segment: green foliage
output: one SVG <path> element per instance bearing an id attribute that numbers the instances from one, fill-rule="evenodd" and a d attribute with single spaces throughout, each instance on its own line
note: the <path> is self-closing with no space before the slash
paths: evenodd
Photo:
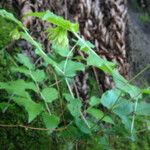
<path id="1" fill-rule="evenodd" d="M 15 28 L 15 24 L 13 22 L 9 21 L 7 21 L 4 17 L 3 19 L 0 15 L 0 28 L 1 26 L 0 31 L 0 40 L 1 38 L 0 43 L 0 50 L 2 50 L 2 48 L 3 48 L 8 44 L 10 43 L 12 38 L 10 32 L 11 34 L 11 31 Z"/>
<path id="2" fill-rule="evenodd" d="M 58 94 L 57 90 L 53 88 L 47 88 L 49 87 L 45 88 L 44 88 L 41 93 L 44 98 L 44 100 L 45 102 L 50 103 L 52 102 L 58 98 Z"/>
<path id="3" fill-rule="evenodd" d="M 11 14 L 4 10 L 0 10 L 0 16 L 1 16 L 15 22 L 19 27 L 22 30 L 15 32 L 16 38 L 21 37 L 34 46 L 36 54 L 44 60 L 40 68 L 38 67 L 30 57 L 24 54 L 18 54 L 15 61 L 17 63 L 12 68 L 12 73 L 18 73 L 20 78 L 14 75 L 18 79 L 5 82 L 0 82 L 0 89 L 4 90 L 8 93 L 8 97 L 16 104 L 24 108 L 28 115 L 28 122 L 30 123 L 38 117 L 42 117 L 43 123 L 45 124 L 45 128 L 49 130 L 49 133 L 53 134 L 55 132 L 57 136 L 61 135 L 62 138 L 66 138 L 66 136 L 73 138 L 72 142 L 75 140 L 90 138 L 88 140 L 94 136 L 96 137 L 93 141 L 98 148 L 102 145 L 106 145 L 107 148 L 111 149 L 107 140 L 113 129 L 115 127 L 119 124 L 128 134 L 128 136 L 135 137 L 136 133 L 135 122 L 136 124 L 136 118 L 142 116 L 150 116 L 150 105 L 146 102 L 142 101 L 143 94 L 149 94 L 149 89 L 142 90 L 139 88 L 131 84 L 117 71 L 117 65 L 98 56 L 93 50 L 93 44 L 79 37 L 78 33 L 78 25 L 64 19 L 48 11 L 46 12 L 37 12 L 26 15 L 38 17 L 55 25 L 47 30 L 50 41 L 51 39 L 53 52 L 49 54 L 44 51 L 42 45 L 34 40 L 29 34 L 26 28 Z M 78 72 L 82 72 L 90 66 L 96 67 L 102 71 L 111 75 L 115 84 L 114 88 L 107 91 L 101 96 L 92 94 L 90 99 L 85 103 L 80 97 L 76 98 L 73 92 L 72 87 L 74 83 L 74 78 Z M 84 59 L 77 59 L 74 56 L 73 50 L 77 50 L 78 49 L 84 52 L 86 56 Z M 75 45 L 69 44 L 68 32 L 72 33 L 76 39 L 74 40 Z M 1 110 L 5 107 L 5 103 L 1 102 L 0 106 Z M 62 83 L 59 86 L 58 82 L 60 79 Z M 48 74 L 49 70 L 54 77 Z M 101 136 L 97 137 L 100 132 Z M 67 134 L 67 132 L 71 132 L 71 134 Z M 106 135 L 103 139 L 102 135 Z M 72 46 L 71 50 L 68 49 Z M 60 130 L 60 133 L 56 132 Z M 66 131 L 61 131 L 63 129 Z M 121 131 L 123 135 L 123 131 Z"/>

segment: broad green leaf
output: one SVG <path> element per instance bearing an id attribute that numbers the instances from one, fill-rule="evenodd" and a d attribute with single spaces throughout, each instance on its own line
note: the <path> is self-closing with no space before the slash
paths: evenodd
<path id="1" fill-rule="evenodd" d="M 29 77 L 30 75 L 30 70 L 25 67 L 21 66 L 23 67 L 11 67 L 12 72 L 18 72 L 23 74 Z"/>
<path id="2" fill-rule="evenodd" d="M 132 122 L 131 118 L 127 116 L 121 116 L 122 123 L 125 125 L 126 129 L 131 130 L 131 126 Z"/>
<path id="3" fill-rule="evenodd" d="M 84 43 L 79 40 L 78 41 L 74 40 L 73 41 L 81 48 L 79 49 L 86 52 L 89 51 L 89 46 L 91 49 L 95 48 L 95 44 L 94 46 L 90 41 L 85 41 L 83 42 L 87 44 L 82 44 Z M 86 45 L 87 45 L 87 46 L 86 47 Z"/>
<path id="4" fill-rule="evenodd" d="M 90 98 L 89 104 L 92 106 L 96 106 L 101 103 L 101 99 L 97 97 L 93 96 Z"/>
<path id="5" fill-rule="evenodd" d="M 77 117 L 81 116 L 80 115 L 82 104 L 80 100 L 78 99 L 71 99 L 69 104 L 67 104 L 69 110 L 72 116 Z"/>
<path id="6" fill-rule="evenodd" d="M 58 99 L 58 93 L 56 89 L 54 88 L 47 88 L 49 87 L 45 88 L 42 90 L 42 94 L 45 102 L 46 102 L 50 103 L 57 99 Z"/>
<path id="7" fill-rule="evenodd" d="M 37 69 L 37 70 L 31 72 L 31 73 L 33 77 L 36 82 L 40 82 L 44 81 L 44 80 L 46 76 L 44 70 Z"/>
<path id="8" fill-rule="evenodd" d="M 73 99 L 71 95 L 72 94 L 64 93 L 63 95 L 68 102 L 72 101 Z"/>
<path id="9" fill-rule="evenodd" d="M 103 121 L 111 124 L 115 124 L 112 118 L 111 117 L 107 115 L 108 116 L 106 116 L 101 120 Z"/>
<path id="10" fill-rule="evenodd" d="M 132 102 L 122 98 L 115 104 L 115 106 L 112 111 L 121 118 L 122 122 L 129 131 L 131 127 L 131 121 L 130 116 L 134 110 L 134 106 L 133 106 L 134 104 Z"/>
<path id="11" fill-rule="evenodd" d="M 103 105 L 104 106 L 108 108 L 108 109 L 114 107 L 115 103 L 118 101 L 119 101 L 121 95 L 121 91 L 120 91 L 116 89 L 111 89 L 113 90 L 109 90 L 107 91 L 102 95 L 101 102 Z"/>
<path id="12" fill-rule="evenodd" d="M 84 134 L 81 134 L 80 130 L 74 125 L 71 124 L 66 127 L 67 129 L 63 131 L 62 130 L 59 134 L 61 139 L 62 138 L 66 138 L 64 139 L 69 138 L 79 138 Z"/>
<path id="13" fill-rule="evenodd" d="M 87 109 L 87 113 L 88 113 L 97 119 L 99 120 L 103 119 L 101 120 L 104 121 L 108 123 L 114 124 L 114 122 L 108 115 L 104 116 L 104 113 L 100 110 L 95 108 L 91 108 L 91 107 Z"/>
<path id="14" fill-rule="evenodd" d="M 63 28 L 64 29 L 72 32 L 76 32 L 77 33 L 79 29 L 79 24 L 77 23 L 71 23 L 70 21 L 66 20 L 62 17 L 56 15 L 49 11 L 45 11 L 47 12 L 42 13 L 44 12 L 40 12 L 30 13 L 27 15 L 25 16 L 33 16 L 38 17 L 53 24 Z"/>
<path id="15" fill-rule="evenodd" d="M 69 50 L 69 46 L 63 47 L 61 45 L 55 44 L 56 45 L 52 45 L 52 48 L 54 52 L 59 54 L 60 55 L 64 57 L 67 57 L 70 51 Z M 72 56 L 71 54 L 70 56 Z"/>
<path id="16" fill-rule="evenodd" d="M 124 77 L 120 75 L 118 71 L 114 70 L 113 73 L 113 78 L 115 82 L 117 88 L 121 90 L 126 93 L 128 93 L 131 97 L 133 99 L 141 99 L 142 97 L 141 92 L 139 88 L 128 83 L 128 82 Z"/>
<path id="17" fill-rule="evenodd" d="M 150 116 L 150 103 L 143 102 L 139 102 L 141 103 L 138 103 L 137 108 L 135 113 L 138 115 L 149 116 Z"/>
<path id="18" fill-rule="evenodd" d="M 21 97 L 13 97 L 14 103 L 15 101 L 18 105 L 23 106 L 28 113 L 28 122 L 30 123 L 32 121 L 44 110 L 42 104 L 36 103 L 30 99 Z"/>
<path id="19" fill-rule="evenodd" d="M 59 117 L 55 115 L 51 115 L 47 113 L 43 113 L 42 118 L 43 116 L 43 120 L 45 124 L 46 128 L 50 129 L 51 131 L 55 129 L 57 127 L 58 127 L 60 121 Z"/>
<path id="20" fill-rule="evenodd" d="M 19 96 L 24 95 L 26 94 L 26 90 L 29 89 L 34 91 L 37 92 L 37 88 L 35 84 L 32 82 L 26 82 L 23 80 L 19 79 L 19 80 L 7 82 L 8 83 L 4 82 L 0 82 L 0 89 L 5 89 L 6 91 L 16 95 L 21 95 Z"/>
<path id="21" fill-rule="evenodd" d="M 91 108 L 91 107 L 87 109 L 87 113 L 88 113 L 97 119 L 103 119 L 101 118 L 105 115 L 104 114 L 101 110 L 95 108 Z"/>
<path id="22" fill-rule="evenodd" d="M 91 134 L 91 131 L 87 126 L 84 121 L 79 118 L 75 118 L 75 123 L 80 130 L 84 133 L 87 134 Z"/>
<path id="23" fill-rule="evenodd" d="M 146 89 L 142 89 L 141 92 L 144 94 L 150 94 L 150 87 Z"/>
<path id="24" fill-rule="evenodd" d="M 113 112 L 119 116 L 122 117 L 122 116 L 126 116 L 130 115 L 133 111 L 134 106 L 133 108 L 134 103 L 131 102 L 131 101 L 123 99 L 122 97 L 118 102 L 118 104 L 117 102 L 113 109 Z"/>
<path id="25" fill-rule="evenodd" d="M 75 61 L 68 60 L 66 64 L 66 61 L 62 61 L 59 65 L 59 67 L 60 69 L 65 71 L 65 76 L 68 77 L 74 77 L 75 76 L 77 71 L 84 71 L 85 69 L 85 65 L 79 62 L 75 62 Z"/>
<path id="26" fill-rule="evenodd" d="M 99 56 L 94 53 L 93 54 L 90 50 L 89 55 L 89 57 L 87 59 L 87 65 L 92 66 L 98 67 L 100 69 L 107 73 L 112 74 L 113 70 L 116 66 L 116 64 L 115 64 L 104 59 L 103 59 Z"/>
<path id="27" fill-rule="evenodd" d="M 29 57 L 24 54 L 18 54 L 18 59 L 20 63 L 21 63 L 29 69 L 33 69 L 34 67 L 34 66 L 31 62 L 29 58 Z"/>

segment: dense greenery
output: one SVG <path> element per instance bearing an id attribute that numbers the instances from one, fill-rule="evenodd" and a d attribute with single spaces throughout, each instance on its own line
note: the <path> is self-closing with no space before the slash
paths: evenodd
<path id="1" fill-rule="evenodd" d="M 7 81 L 0 81 L 0 87 L 1 91 L 5 92 L 4 97 L 0 104 L 0 108 L 2 112 L 9 111 L 16 106 L 16 107 L 21 106 L 25 112 L 27 112 L 28 119 L 25 117 L 22 122 L 16 122 L 16 127 L 21 127 L 20 124 L 24 123 L 33 125 L 38 130 L 42 129 L 47 131 L 62 147 L 58 145 L 58 149 L 74 149 L 75 146 L 80 146 L 81 149 L 114 149 L 117 138 L 120 143 L 123 141 L 136 141 L 137 139 L 139 130 L 148 130 L 150 124 L 149 120 L 150 112 L 150 104 L 144 100 L 145 95 L 150 94 L 150 88 L 141 89 L 133 85 L 122 76 L 121 76 L 117 70 L 117 64 L 103 59 L 94 52 L 94 45 L 88 41 L 81 38 L 78 34 L 79 25 L 66 20 L 48 11 L 46 12 L 37 12 L 26 15 L 38 17 L 54 25 L 46 31 L 52 44 L 51 48 L 52 52 L 47 54 L 43 49 L 42 45 L 33 39 L 21 22 L 12 15 L 4 10 L 0 10 L 0 16 L 16 24 L 13 31 L 9 32 L 13 39 L 24 39 L 34 46 L 36 55 L 42 58 L 42 64 L 39 65 L 37 62 L 25 54 L 19 52 L 14 58 L 8 54 L 12 63 L 9 71 L 11 71 L 11 78 Z M 76 76 L 78 72 L 83 72 L 92 66 L 95 67 L 112 76 L 115 86 L 114 88 L 107 91 L 101 95 L 98 93 L 91 92 L 87 105 L 78 94 L 73 92 L 72 87 L 75 81 L 74 77 Z M 81 51 L 84 55 L 82 56 L 73 54 L 76 51 Z M 68 31 L 74 36 L 72 39 L 68 38 Z M 130 146 L 134 149 L 135 145 L 131 144 Z M 22 127 L 28 129 L 28 125 Z M 38 124 L 34 123 L 35 119 Z M 11 124 L 10 120 L 7 124 Z"/>

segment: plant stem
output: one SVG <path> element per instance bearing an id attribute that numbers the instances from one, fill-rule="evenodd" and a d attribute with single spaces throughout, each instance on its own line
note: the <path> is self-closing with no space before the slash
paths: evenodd
<path id="1" fill-rule="evenodd" d="M 35 82 L 38 92 L 39 93 L 41 97 L 44 101 L 45 106 L 49 114 L 51 115 L 51 112 L 48 105 L 45 101 L 45 98 L 42 93 L 41 94 L 40 88 L 36 80 L 32 74 L 31 69 L 30 71 L 30 75 L 34 82 Z"/>
<path id="2" fill-rule="evenodd" d="M 67 79 L 66 77 L 65 80 L 71 95 L 73 99 L 75 98 L 71 88 Z M 83 120 L 87 126 L 89 128 L 90 128 L 90 124 L 89 126 L 88 122 L 81 111 L 80 110 L 80 114 Z"/>

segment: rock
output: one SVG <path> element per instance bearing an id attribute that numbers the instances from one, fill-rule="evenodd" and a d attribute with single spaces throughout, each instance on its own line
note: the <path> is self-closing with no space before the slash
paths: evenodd
<path id="1" fill-rule="evenodd" d="M 130 77 L 133 77 L 143 69 L 149 64 L 150 64 L 150 22 L 145 23 L 140 20 L 140 12 L 135 11 L 133 8 L 129 7 L 128 32 L 127 38 L 128 44 L 128 57 L 130 65 L 129 71 Z M 136 83 L 140 84 L 139 85 L 147 83 L 150 84 L 150 67 L 147 71 L 136 79 Z"/>

